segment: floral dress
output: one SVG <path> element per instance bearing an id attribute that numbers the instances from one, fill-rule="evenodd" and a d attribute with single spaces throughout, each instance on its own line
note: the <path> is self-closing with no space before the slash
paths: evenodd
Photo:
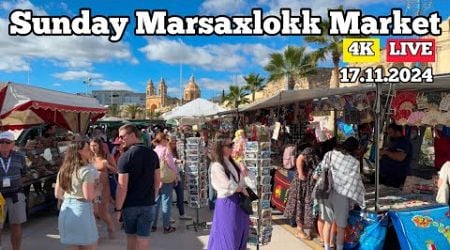
<path id="1" fill-rule="evenodd" d="M 312 192 L 315 185 L 315 181 L 313 178 L 313 173 L 316 166 L 318 165 L 319 161 L 318 155 L 314 149 L 310 147 L 307 147 L 300 153 L 305 157 L 303 167 L 304 167 L 303 171 L 306 177 L 306 181 L 301 181 L 297 176 L 293 180 L 289 189 L 288 199 L 284 213 L 284 216 L 289 219 L 295 218 L 297 225 L 303 225 L 303 229 L 310 229 L 314 228 L 313 201 Z"/>

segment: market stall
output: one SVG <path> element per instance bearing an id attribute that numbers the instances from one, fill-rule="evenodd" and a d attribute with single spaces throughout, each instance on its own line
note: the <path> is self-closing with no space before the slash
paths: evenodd
<path id="1" fill-rule="evenodd" d="M 29 128 L 22 144 L 18 145 L 18 150 L 24 152 L 27 160 L 28 174 L 23 179 L 23 188 L 27 198 L 28 213 L 32 213 L 48 207 L 54 204 L 53 184 L 56 178 L 56 174 L 63 159 L 63 152 L 59 149 L 64 148 L 64 143 L 58 143 L 53 125 L 60 127 L 64 131 L 70 131 L 78 133 L 85 133 L 90 123 L 94 122 L 106 113 L 106 109 L 98 104 L 96 99 L 31 86 L 12 83 L 0 83 L 0 130 L 17 130 Z"/>
<path id="2" fill-rule="evenodd" d="M 272 204 L 282 211 L 287 198 L 287 191 L 289 187 L 286 171 L 281 168 L 280 155 L 282 151 L 276 152 L 277 144 L 285 145 L 300 138 L 304 130 L 315 131 L 319 139 L 322 133 L 317 133 L 317 129 L 312 116 L 332 110 L 338 111 L 342 123 L 338 128 L 347 136 L 353 135 L 359 138 L 362 144 L 366 141 L 372 141 L 373 134 L 380 135 L 374 139 L 371 166 L 378 158 L 376 152 L 383 144 L 383 125 L 391 120 L 404 127 L 404 133 L 412 140 L 414 157 L 413 163 L 418 163 L 425 128 L 431 128 L 434 138 L 444 145 L 436 146 L 436 155 L 440 154 L 440 160 L 436 161 L 435 168 L 439 170 L 439 166 L 448 156 L 448 127 L 450 127 L 450 75 L 435 76 L 434 83 L 382 85 L 376 86 L 362 86 L 334 89 L 322 89 L 282 91 L 274 96 L 239 109 L 245 124 L 261 123 L 271 127 L 271 134 L 277 134 L 276 139 L 272 141 L 272 163 L 278 165 L 280 170 L 275 173 L 275 182 L 273 188 Z M 387 211 L 396 212 L 405 211 L 421 213 L 423 209 L 438 206 L 435 201 L 435 185 L 431 176 L 421 176 L 416 178 L 408 178 L 403 189 L 391 189 L 379 184 L 378 178 L 374 185 L 368 187 L 369 210 L 374 214 Z M 223 113 L 223 115 L 235 113 L 231 110 Z M 372 173 L 379 172 L 372 169 Z M 323 136 L 326 141 L 328 136 Z M 306 125 L 301 123 L 307 121 Z"/>
<path id="3" fill-rule="evenodd" d="M 98 103 L 96 99 L 88 97 L 70 94 L 41 88 L 33 86 L 13 83 L 0 83 L 0 109 L 1 129 L 18 129 L 25 128 L 44 123 L 50 123 L 67 129 L 77 133 L 85 133 L 90 123 L 94 122 L 106 114 L 106 109 Z"/>

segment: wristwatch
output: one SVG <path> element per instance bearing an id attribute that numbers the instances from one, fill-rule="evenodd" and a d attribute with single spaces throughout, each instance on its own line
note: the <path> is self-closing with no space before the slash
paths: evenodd
<path id="1" fill-rule="evenodd" d="M 114 212 L 121 212 L 123 210 L 121 209 L 114 208 Z"/>

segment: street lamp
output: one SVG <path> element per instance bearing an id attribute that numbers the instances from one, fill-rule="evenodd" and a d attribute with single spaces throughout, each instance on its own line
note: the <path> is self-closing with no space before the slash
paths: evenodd
<path id="1" fill-rule="evenodd" d="M 88 86 L 92 85 L 90 83 L 92 79 L 90 77 L 88 78 L 87 79 L 83 81 L 83 83 L 85 86 L 85 96 L 88 96 Z"/>

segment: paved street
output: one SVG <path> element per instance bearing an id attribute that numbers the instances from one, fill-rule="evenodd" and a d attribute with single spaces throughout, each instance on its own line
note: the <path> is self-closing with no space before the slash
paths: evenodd
<path id="1" fill-rule="evenodd" d="M 24 227 L 23 238 L 23 249 L 52 249 L 66 249 L 59 242 L 59 237 L 57 227 L 57 213 L 47 213 L 33 216 Z M 153 233 L 151 237 L 151 249 L 160 250 L 185 249 L 206 249 L 209 231 L 204 231 L 198 232 L 186 230 L 186 225 L 191 224 L 191 221 L 179 221 L 175 214 L 177 212 L 174 206 L 172 210 L 174 216 L 172 217 L 178 221 L 173 225 L 177 227 L 177 232 L 170 234 L 163 234 L 160 225 L 157 232 Z M 289 231 L 289 227 L 275 224 L 271 243 L 260 248 L 264 250 L 278 250 L 280 249 L 287 250 L 312 249 L 293 236 Z M 98 249 L 110 250 L 121 249 L 126 249 L 125 233 L 119 232 L 116 240 L 110 240 L 106 238 L 106 225 L 102 223 L 99 225 L 100 237 Z M 201 217 L 200 221 L 211 221 L 212 213 L 206 208 L 201 209 Z M 3 238 L 3 249 L 11 249 L 9 241 L 9 233 L 6 228 Z M 196 210 L 188 209 L 188 215 L 194 215 Z M 249 249 L 257 249 L 253 246 L 249 246 Z"/>

